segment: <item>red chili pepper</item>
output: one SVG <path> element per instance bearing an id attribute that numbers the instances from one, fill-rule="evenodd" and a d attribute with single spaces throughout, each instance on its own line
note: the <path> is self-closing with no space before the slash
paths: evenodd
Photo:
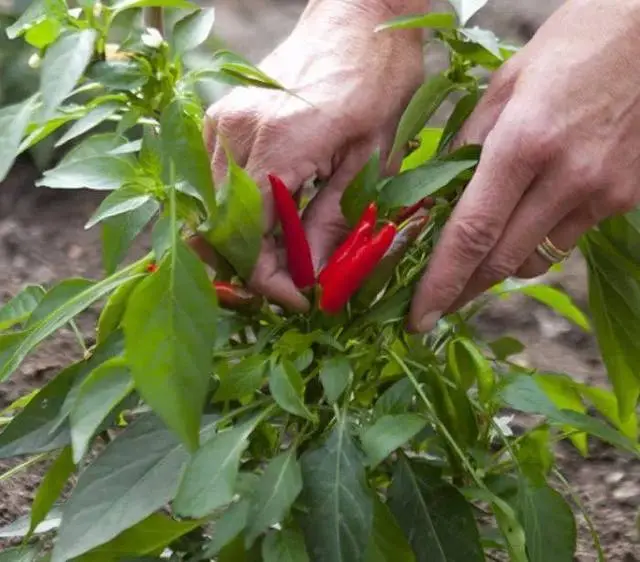
<path id="1" fill-rule="evenodd" d="M 397 231 L 396 225 L 392 223 L 387 223 L 382 228 L 372 239 L 357 249 L 341 263 L 341 267 L 337 268 L 326 278 L 322 288 L 322 293 L 319 308 L 329 314 L 336 314 L 343 308 L 352 296 L 376 267 L 379 262 L 384 256 L 394 239 Z"/>
<path id="2" fill-rule="evenodd" d="M 218 300 L 219 305 L 223 308 L 234 310 L 250 311 L 259 309 L 262 303 L 262 298 L 246 289 L 245 287 L 231 283 L 219 281 L 214 281 L 213 284 Z"/>
<path id="3" fill-rule="evenodd" d="M 154 273 L 158 270 L 158 266 L 154 263 L 149 263 L 146 268 L 146 271 L 149 273 Z"/>
<path id="4" fill-rule="evenodd" d="M 402 208 L 395 217 L 393 221 L 397 224 L 400 224 L 413 216 L 420 210 L 424 208 L 430 208 L 433 204 L 433 199 L 430 197 L 425 197 L 416 203 L 410 206 Z"/>
<path id="5" fill-rule="evenodd" d="M 322 285 L 325 279 L 330 276 L 332 271 L 357 248 L 367 241 L 372 237 L 377 219 L 378 208 L 375 202 L 368 205 L 355 227 L 346 239 L 335 251 L 332 255 L 327 264 L 320 273 L 318 282 Z"/>
<path id="6" fill-rule="evenodd" d="M 271 184 L 275 208 L 282 227 L 287 255 L 288 268 L 295 285 L 301 289 L 311 286 L 315 284 L 315 277 L 310 248 L 298 210 L 297 205 L 292 195 L 282 180 L 276 176 L 270 174 L 268 177 Z"/>

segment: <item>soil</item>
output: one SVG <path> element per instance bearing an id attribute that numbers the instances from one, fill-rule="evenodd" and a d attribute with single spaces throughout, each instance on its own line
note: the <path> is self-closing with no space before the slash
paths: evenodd
<path id="1" fill-rule="evenodd" d="M 29 283 L 47 284 L 72 276 L 99 278 L 102 272 L 98 229 L 84 230 L 85 221 L 104 195 L 83 191 L 54 191 L 32 187 L 37 173 L 28 161 L 17 164 L 8 180 L 0 186 L 0 303 Z M 592 443 L 589 459 L 583 459 L 568 445 L 561 445 L 557 451 L 563 473 L 573 485 L 600 533 L 607 559 L 613 562 L 640 562 L 640 531 L 635 522 L 640 500 L 640 462 L 629 458 L 600 443 Z M 507 301 L 494 302 L 479 318 L 480 329 L 489 339 L 507 334 L 522 340 L 528 347 L 518 360 L 543 370 L 565 373 L 592 384 L 608 385 L 594 338 L 536 303 L 517 296 Z M 222 0 L 217 3 L 221 34 L 230 44 L 257 60 L 293 26 L 304 2 L 289 0 Z M 80 355 L 81 349 L 71 330 L 63 329 L 31 355 L 9 382 L 0 385 L 0 408 L 40 385 L 71 359 Z M 560 0 L 495 0 L 478 21 L 514 41 L 525 42 Z M 0 484 L 0 525 L 28 511 L 34 491 L 44 468 L 37 466 Z M 562 272 L 550 274 L 547 280 L 566 289 L 582 308 L 586 309 L 586 286 L 583 262 L 575 255 Z M 575 560 L 586 562 L 597 561 L 585 524 L 581 524 L 579 551 Z M 89 310 L 80 323 L 83 333 L 89 334 L 97 315 Z M 262 42 L 245 40 L 259 24 Z M 11 465 L 0 461 L 0 474 Z"/>

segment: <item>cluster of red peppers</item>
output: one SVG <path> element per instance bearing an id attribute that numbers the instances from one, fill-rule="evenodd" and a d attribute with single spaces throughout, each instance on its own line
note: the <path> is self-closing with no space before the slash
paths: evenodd
<path id="1" fill-rule="evenodd" d="M 385 222 L 377 232 L 378 210 L 376 203 L 369 204 L 355 227 L 343 243 L 338 247 L 316 279 L 309 246 L 296 202 L 284 182 L 274 175 L 269 175 L 275 208 L 282 227 L 289 271 L 294 282 L 299 289 L 306 289 L 318 283 L 321 289 L 319 309 L 328 314 L 338 314 L 357 292 L 370 300 L 374 298 L 387 282 L 408 247 L 417 237 L 427 223 L 427 216 L 413 217 L 428 201 L 421 201 L 401 211 L 395 218 L 395 222 Z"/>
<path id="2" fill-rule="evenodd" d="M 290 191 L 281 179 L 269 174 L 275 209 L 282 228 L 289 272 L 296 287 L 302 290 L 318 285 L 320 289 L 319 309 L 328 314 L 338 314 L 355 294 L 358 304 L 367 306 L 386 285 L 410 244 L 414 242 L 427 223 L 428 216 L 415 216 L 420 209 L 430 206 L 430 200 L 426 199 L 399 211 L 392 221 L 386 221 L 377 231 L 378 211 L 376 203 L 369 203 L 357 224 L 343 243 L 339 246 L 316 278 L 311 252 L 297 204 Z M 213 285 L 220 307 L 249 312 L 257 310 L 262 306 L 263 299 L 240 285 L 214 280 Z M 148 273 L 155 273 L 157 265 L 152 263 L 147 266 Z"/>

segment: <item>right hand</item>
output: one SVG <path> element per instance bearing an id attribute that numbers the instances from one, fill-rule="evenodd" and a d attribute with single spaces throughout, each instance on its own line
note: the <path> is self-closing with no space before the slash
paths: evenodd
<path id="1" fill-rule="evenodd" d="M 226 172 L 226 159 L 221 145 L 216 142 L 216 132 L 223 134 L 237 162 L 258 182 L 263 191 L 265 206 L 265 232 L 260 255 L 248 287 L 289 309 L 303 311 L 309 307 L 308 301 L 295 287 L 287 272 L 282 253 L 271 233 L 274 226 L 273 208 L 266 174 L 273 173 L 281 177 L 292 191 L 296 191 L 310 178 L 315 177 L 328 182 L 306 210 L 304 220 L 316 267 L 320 267 L 344 237 L 347 226 L 340 210 L 340 198 L 345 188 L 379 146 L 385 159 L 391 147 L 399 119 L 410 98 L 423 79 L 422 34 L 416 30 L 374 32 L 375 26 L 395 16 L 386 0 L 312 0 L 292 34 L 261 63 L 260 68 L 298 95 L 300 99 L 284 92 L 247 88 L 236 89 L 208 109 L 205 126 L 205 135 L 216 183 L 220 185 Z"/>

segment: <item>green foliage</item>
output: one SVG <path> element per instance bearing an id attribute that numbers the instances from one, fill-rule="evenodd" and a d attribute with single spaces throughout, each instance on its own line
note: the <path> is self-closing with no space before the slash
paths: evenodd
<path id="1" fill-rule="evenodd" d="M 479 0 L 452 1 L 456 14 L 421 14 L 382 25 L 378 33 L 394 33 L 397 28 L 427 27 L 450 51 L 450 67 L 420 87 L 401 119 L 392 152 L 398 156 L 417 135 L 421 145 L 403 160 L 400 175 L 383 179 L 377 150 L 347 189 L 340 206 L 352 225 L 370 201 L 379 203 L 381 220 L 429 195 L 436 200 L 429 221 L 371 305 L 352 302 L 341 315 L 328 319 L 314 305 L 308 314 L 288 313 L 266 303 L 252 312 L 219 308 L 208 271 L 186 243 L 196 233 L 209 242 L 221 278 L 251 280 L 263 237 L 262 178 L 251 178 L 227 149 L 228 173 L 223 185 L 214 186 L 202 133 L 203 108 L 197 92 L 203 81 L 289 91 L 241 57 L 224 49 L 209 56 L 210 67 L 189 71 L 183 56 L 205 42 L 215 21 L 213 9 L 201 10 L 186 0 L 119 0 L 107 6 L 88 1 L 71 13 L 61 0 L 37 0 L 7 31 L 38 50 L 42 62 L 39 94 L 30 91 L 0 112 L 0 177 L 7 174 L 16 156 L 55 134 L 60 147 L 74 144 L 38 184 L 52 188 L 87 188 L 109 192 L 86 225 L 102 227 L 105 280 L 70 279 L 49 287 L 28 286 L 0 308 L 0 380 L 13 375 L 31 350 L 102 300 L 95 344 L 81 350 L 85 356 L 1 413 L 0 458 L 27 457 L 0 480 L 45 458 L 53 459 L 27 519 L 0 530 L 0 537 L 26 538 L 27 548 L 2 552 L 2 560 L 35 560 L 44 544 L 55 534 L 51 562 L 154 559 L 166 552 L 176 562 L 205 559 L 217 562 L 469 562 L 485 560 L 483 547 L 499 549 L 514 562 L 572 562 L 576 545 L 575 516 L 555 486 L 553 443 L 567 437 L 585 456 L 594 438 L 639 457 L 637 405 L 639 396 L 640 222 L 637 212 L 607 221 L 581 241 L 590 274 L 590 316 L 561 291 L 545 285 L 504 282 L 492 291 L 503 299 L 516 293 L 531 297 L 598 338 L 615 391 L 580 384 L 564 374 L 528 372 L 509 360 L 524 347 L 510 336 L 484 343 L 468 322 L 475 307 L 442 321 L 428 336 L 407 335 L 404 324 L 412 293 L 441 231 L 478 164 L 481 147 L 467 146 L 450 152 L 451 144 L 481 96 L 477 67 L 496 69 L 512 53 L 491 33 L 464 25 L 487 2 Z M 135 16 L 141 8 L 167 8 L 165 39 L 140 27 Z M 513 437 L 499 416 L 506 408 L 538 416 L 537 427 Z M 122 268 L 134 239 L 147 227 L 153 234 L 150 254 Z M 444 129 L 424 127 L 452 93 L 458 98 Z M 77 467 L 83 467 L 68 499 L 59 499 Z M 480 539 L 479 522 L 500 538 L 488 544 Z M 114 38 L 118 19 L 126 19 L 126 39 Z"/>

